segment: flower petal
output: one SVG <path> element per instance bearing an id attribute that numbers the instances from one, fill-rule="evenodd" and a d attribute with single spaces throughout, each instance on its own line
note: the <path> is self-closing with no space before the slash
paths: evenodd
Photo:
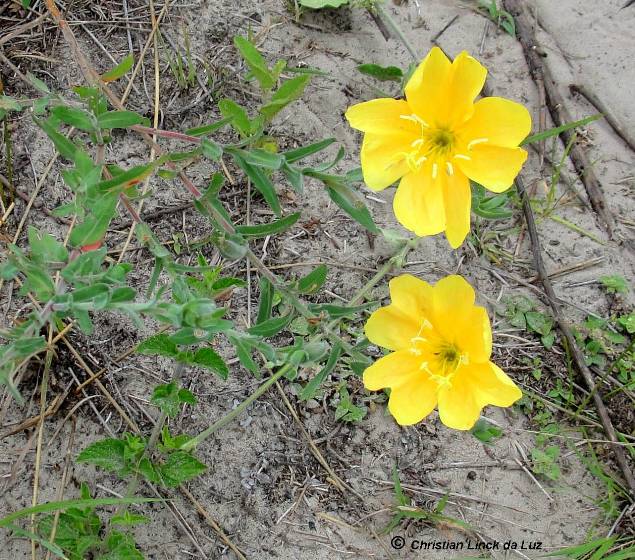
<path id="1" fill-rule="evenodd" d="M 399 386 L 392 388 L 389 400 L 388 409 L 399 425 L 412 425 L 419 422 L 433 411 L 437 403 L 437 383 L 433 381 L 423 372 L 419 372 L 408 378 L 406 382 Z"/>
<path id="2" fill-rule="evenodd" d="M 412 115 L 412 110 L 406 101 L 389 98 L 381 98 L 350 106 L 345 115 L 351 127 L 366 132 L 392 134 L 402 132 L 419 136 L 420 126 L 410 120 L 400 118 L 404 115 Z"/>
<path id="3" fill-rule="evenodd" d="M 471 191 L 469 181 L 464 174 L 455 169 L 454 173 L 451 175 L 442 174 L 446 177 L 443 180 L 443 192 L 446 222 L 446 226 L 445 230 L 446 236 L 452 248 L 456 249 L 462 244 L 470 229 Z"/>
<path id="4" fill-rule="evenodd" d="M 447 86 L 445 99 L 447 110 L 445 120 L 447 124 L 454 127 L 458 126 L 467 120 L 473 115 L 474 107 L 474 101 L 484 86 L 487 74 L 486 68 L 466 52 L 462 51 L 454 60 L 452 64 L 452 70 Z"/>
<path id="5" fill-rule="evenodd" d="M 393 201 L 393 208 L 398 221 L 407 229 L 420 236 L 434 235 L 444 231 L 446 224 L 442 184 L 439 179 L 433 180 L 430 166 L 425 165 L 417 172 L 412 172 L 405 175 L 399 185 Z"/>
<path id="6" fill-rule="evenodd" d="M 411 344 L 411 339 L 416 336 L 419 330 L 419 322 L 417 322 L 409 315 L 400 310 L 393 305 L 388 305 L 373 312 L 367 321 L 365 327 L 365 332 L 366 336 L 372 343 L 384 348 L 391 350 L 398 350 L 408 348 Z"/>
<path id="7" fill-rule="evenodd" d="M 531 130 L 531 116 L 527 109 L 522 105 L 513 101 L 498 97 L 489 97 L 478 100 L 474 105 L 474 112 L 472 116 L 458 132 L 462 139 L 466 144 L 475 139 L 487 138 L 490 143 L 498 146 L 511 148 L 516 147 L 525 139 Z"/>
<path id="8" fill-rule="evenodd" d="M 389 354 L 377 360 L 363 372 L 363 380 L 365 388 L 370 391 L 376 391 L 385 388 L 396 389 L 409 381 L 414 374 L 418 375 L 420 360 L 417 356 L 408 351 L 397 351 Z"/>
<path id="9" fill-rule="evenodd" d="M 470 160 L 459 159 L 457 163 L 462 172 L 474 181 L 482 185 L 491 191 L 498 193 L 505 191 L 512 185 L 527 157 L 527 152 L 520 148 L 505 148 L 484 143 L 474 146 L 469 153 Z"/>
<path id="10" fill-rule="evenodd" d="M 467 317 L 471 317 L 474 308 L 475 294 L 473 288 L 461 275 L 449 275 L 438 281 L 434 287 L 431 321 L 436 329 L 444 340 L 457 344 L 461 349 L 462 326 Z"/>
<path id="11" fill-rule="evenodd" d="M 445 113 L 446 101 L 446 87 L 452 64 L 440 48 L 434 47 L 416 69 L 405 87 L 405 93 L 409 105 L 414 112 L 430 124 L 434 124 L 437 115 Z"/>
<path id="12" fill-rule="evenodd" d="M 432 303 L 433 293 L 433 287 L 426 282 L 410 274 L 403 274 L 389 281 L 389 287 L 392 305 L 414 320 L 415 324 L 420 324 L 423 319 L 429 314 Z"/>
<path id="13" fill-rule="evenodd" d="M 507 407 L 511 405 L 522 397 L 522 392 L 509 376 L 502 371 L 497 365 L 491 362 L 486 362 L 481 364 L 471 364 L 463 368 L 465 371 L 463 373 L 473 386 L 476 393 L 476 398 L 482 406 L 492 405 L 502 407 Z"/>
<path id="14" fill-rule="evenodd" d="M 476 397 L 472 383 L 465 376 L 460 376 L 460 372 L 457 372 L 452 380 L 451 386 L 445 386 L 439 391 L 438 398 L 438 404 L 440 420 L 445 425 L 453 429 L 460 430 L 467 430 L 471 429 L 479 418 L 483 407 Z"/>
<path id="15" fill-rule="evenodd" d="M 370 189 L 379 190 L 386 188 L 410 171 L 403 154 L 409 150 L 412 137 L 404 134 L 385 134 L 365 133 L 361 151 L 361 165 L 365 183 Z"/>
<path id="16" fill-rule="evenodd" d="M 470 363 L 479 363 L 488 362 L 492 351 L 492 334 L 490 321 L 486 309 L 476 305 L 464 318 L 460 331 L 457 335 L 455 341 L 459 346 L 462 352 L 466 352 Z"/>

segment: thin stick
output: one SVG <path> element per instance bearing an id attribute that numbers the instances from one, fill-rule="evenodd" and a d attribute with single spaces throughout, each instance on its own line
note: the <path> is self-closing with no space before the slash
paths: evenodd
<path id="1" fill-rule="evenodd" d="M 610 417 L 602 399 L 601 391 L 597 390 L 593 375 L 586 364 L 584 356 L 577 343 L 569 325 L 562 313 L 561 307 L 550 280 L 542 258 L 541 244 L 529 198 L 520 175 L 516 181 L 516 187 L 521 200 L 533 251 L 534 265 L 546 294 L 554 316 L 567 342 L 572 357 L 588 388 L 591 392 L 603 428 L 609 440 L 614 443 L 612 447 L 617 462 L 624 475 L 627 484 L 633 497 L 635 497 L 635 479 L 626 459 L 623 449 L 618 443 L 618 439 Z"/>
<path id="2" fill-rule="evenodd" d="M 530 71 L 537 84 L 544 84 L 546 99 L 552 119 L 557 126 L 565 124 L 573 120 L 558 89 L 558 85 L 548 66 L 543 64 L 543 60 L 539 53 L 533 27 L 520 0 L 503 0 L 503 4 L 506 10 L 514 16 L 518 33 Z M 592 164 L 584 148 L 577 143 L 573 143 L 569 156 L 587 192 L 592 206 L 609 237 L 613 237 L 614 219 L 609 210 L 601 185 L 594 172 Z M 568 130 L 561 133 L 562 139 L 566 146 L 574 135 L 574 130 Z"/>

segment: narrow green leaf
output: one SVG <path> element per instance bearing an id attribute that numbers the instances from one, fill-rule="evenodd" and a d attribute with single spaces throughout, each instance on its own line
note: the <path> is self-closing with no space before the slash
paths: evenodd
<path id="1" fill-rule="evenodd" d="M 219 161 L 223 153 L 222 147 L 217 143 L 209 139 L 203 139 L 201 143 L 202 151 L 203 155 L 208 158 L 214 161 Z"/>
<path id="2" fill-rule="evenodd" d="M 271 119 L 281 110 L 290 103 L 298 99 L 302 94 L 312 76 L 307 74 L 297 76 L 284 82 L 278 90 L 272 95 L 271 100 L 260 109 L 260 113 L 267 119 Z"/>
<path id="3" fill-rule="evenodd" d="M 226 119 L 228 119 L 231 124 L 238 132 L 244 136 L 249 136 L 251 133 L 251 122 L 244 108 L 239 105 L 231 99 L 226 98 L 218 101 L 218 106 L 222 116 Z"/>
<path id="4" fill-rule="evenodd" d="M 299 396 L 301 400 L 305 401 L 313 398 L 316 394 L 319 388 L 328 375 L 333 371 L 341 354 L 342 350 L 341 344 L 339 342 L 333 346 L 326 364 L 318 373 L 314 378 L 313 377 L 302 390 Z"/>
<path id="5" fill-rule="evenodd" d="M 252 345 L 247 342 L 247 337 L 241 336 L 228 335 L 228 338 L 235 348 L 240 362 L 247 370 L 257 375 L 259 372 L 259 367 L 253 359 L 251 353 Z"/>
<path id="6" fill-rule="evenodd" d="M 286 159 L 287 163 L 292 163 L 319 152 L 323 150 L 335 142 L 336 138 L 328 138 L 318 142 L 292 150 L 280 154 Z"/>
<path id="7" fill-rule="evenodd" d="M 284 162 L 284 158 L 279 154 L 273 153 L 259 149 L 253 149 L 246 151 L 242 151 L 241 155 L 249 164 L 269 169 L 276 170 L 280 169 Z"/>
<path id="8" fill-rule="evenodd" d="M 288 313 L 286 316 L 271 318 L 248 329 L 249 334 L 266 338 L 274 336 L 280 332 L 290 323 L 293 318 L 293 313 Z"/>
<path id="9" fill-rule="evenodd" d="M 57 106 L 51 110 L 51 113 L 61 121 L 68 125 L 72 126 L 81 130 L 89 132 L 95 130 L 95 123 L 91 114 L 81 109 L 68 106 Z"/>
<path id="10" fill-rule="evenodd" d="M 198 137 L 210 134 L 218 130 L 227 124 L 231 123 L 232 117 L 227 117 L 220 120 L 210 124 L 192 128 L 188 129 L 185 133 L 190 136 Z"/>
<path id="11" fill-rule="evenodd" d="M 300 212 L 298 212 L 267 224 L 244 226 L 236 226 L 236 231 L 242 235 L 248 237 L 264 237 L 282 232 L 293 226 L 298 220 L 300 216 Z"/>
<path id="12" fill-rule="evenodd" d="M 265 277 L 261 275 L 260 284 L 260 298 L 256 324 L 260 324 L 269 319 L 271 315 L 274 293 L 274 288 L 270 281 Z"/>
<path id="13" fill-rule="evenodd" d="M 102 240 L 116 211 L 117 196 L 106 196 L 92 207 L 93 215 L 89 216 L 85 221 L 73 228 L 69 241 L 72 247 L 82 247 L 96 243 Z"/>
<path id="14" fill-rule="evenodd" d="M 382 67 L 382 66 L 375 64 L 363 64 L 357 66 L 358 71 L 364 74 L 372 77 L 380 81 L 393 81 L 400 82 L 403 77 L 403 72 L 400 68 L 393 66 Z"/>
<path id="15" fill-rule="evenodd" d="M 247 64 L 251 72 L 259 83 L 262 89 L 266 91 L 272 89 L 275 84 L 275 80 L 269 69 L 265 60 L 256 47 L 248 40 L 241 36 L 234 36 L 234 44 Z"/>
<path id="16" fill-rule="evenodd" d="M 331 199 L 351 217 L 371 232 L 374 233 L 380 233 L 374 222 L 370 213 L 364 202 L 362 197 L 348 186 L 341 182 L 337 181 L 330 181 L 325 185 Z"/>
<path id="17" fill-rule="evenodd" d="M 324 284 L 326 280 L 328 269 L 326 265 L 322 264 L 315 268 L 312 272 L 299 280 L 298 287 L 299 292 L 305 294 L 312 294 L 318 291 Z"/>
<path id="18" fill-rule="evenodd" d="M 521 146 L 540 141 L 561 134 L 561 133 L 574 128 L 588 124 L 603 117 L 602 113 L 598 113 L 570 123 L 566 123 L 563 125 L 549 129 L 545 131 L 529 136 L 521 142 Z"/>
<path id="19" fill-rule="evenodd" d="M 121 77 L 125 74 L 131 69 L 134 62 L 133 54 L 129 54 L 115 67 L 102 75 L 101 78 L 104 82 L 108 83 L 116 80 Z"/>
<path id="20" fill-rule="evenodd" d="M 348 3 L 349 0 L 299 0 L 300 5 L 313 9 L 333 8 L 337 8 L 344 5 Z"/>
<path id="21" fill-rule="evenodd" d="M 253 166 L 248 163 L 241 157 L 234 152 L 233 155 L 236 162 L 252 181 L 255 187 L 262 195 L 271 208 L 279 218 L 281 215 L 281 208 L 279 200 L 273 184 L 271 181 L 260 168 Z"/>
<path id="22" fill-rule="evenodd" d="M 118 110 L 116 111 L 111 111 L 98 115 L 98 124 L 101 129 L 127 128 L 136 125 L 141 125 L 148 126 L 150 123 L 149 119 L 131 111 L 123 110 Z"/>

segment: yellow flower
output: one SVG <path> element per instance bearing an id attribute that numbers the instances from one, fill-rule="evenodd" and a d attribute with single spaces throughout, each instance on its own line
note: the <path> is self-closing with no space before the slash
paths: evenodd
<path id="1" fill-rule="evenodd" d="M 361 164 L 365 182 L 372 190 L 382 190 L 401 178 L 393 203 L 395 214 L 401 224 L 419 236 L 434 235 L 444 231 L 452 248 L 459 247 L 469 232 L 471 197 L 469 178 L 498 194 L 511 186 L 527 157 L 527 152 L 517 146 L 531 130 L 531 117 L 523 105 L 498 97 L 490 97 L 474 102 L 485 82 L 487 71 L 479 62 L 464 51 L 451 62 L 438 47 L 434 47 L 415 71 L 405 88 L 406 100 L 382 98 L 354 105 L 347 110 L 346 116 L 351 126 L 365 133 L 361 153 Z"/>
<path id="2" fill-rule="evenodd" d="M 393 352 L 381 358 L 365 370 L 363 377 L 365 388 L 372 391 L 391 388 L 388 409 L 400 425 L 412 425 L 426 417 L 438 406 L 441 421 L 447 426 L 459 430 L 468 430 L 476 423 L 483 408 L 488 405 L 507 407 L 522 397 L 521 391 L 501 369 L 489 360 L 493 348 L 490 323 L 485 308 L 474 305 L 475 292 L 463 277 L 454 275 L 443 278 L 434 286 L 411 275 L 406 274 L 393 279 L 389 284 L 392 303 L 375 311 L 366 323 L 365 332 L 370 341 Z"/>

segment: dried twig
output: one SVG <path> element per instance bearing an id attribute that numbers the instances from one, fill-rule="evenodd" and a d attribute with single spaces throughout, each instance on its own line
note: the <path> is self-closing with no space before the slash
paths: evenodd
<path id="1" fill-rule="evenodd" d="M 550 278 L 543 261 L 539 236 L 529 198 L 522 180 L 519 176 L 516 181 L 516 187 L 521 200 L 533 251 L 534 265 L 544 289 L 554 316 L 565 338 L 572 357 L 587 386 L 592 393 L 595 406 L 603 428 L 607 435 L 608 439 L 616 445 L 612 446 L 615 457 L 634 498 L 635 496 L 635 479 L 622 448 L 618 443 L 618 438 L 600 392 L 596 386 L 593 375 L 586 364 L 584 356 L 577 343 L 570 327 L 563 315 L 558 298 L 553 289 Z"/>
<path id="2" fill-rule="evenodd" d="M 557 84 L 548 66 L 543 64 L 542 57 L 535 37 L 534 28 L 520 0 L 503 0 L 504 8 L 514 16 L 518 33 L 530 71 L 539 88 L 544 85 L 546 100 L 552 118 L 557 127 L 573 121 L 572 117 L 567 109 Z M 602 187 L 593 170 L 592 164 L 588 157 L 585 149 L 574 141 L 569 155 L 588 194 L 592 206 L 609 236 L 613 236 L 614 220 L 608 208 Z M 561 133 L 561 137 L 566 146 L 570 141 L 575 131 L 569 130 Z"/>

